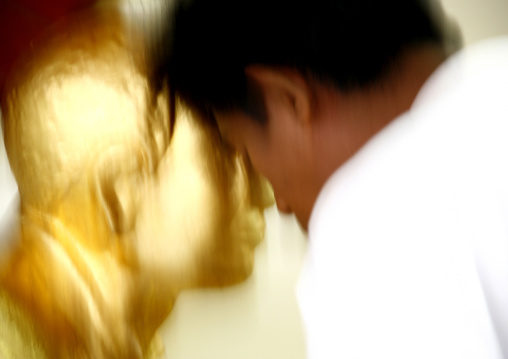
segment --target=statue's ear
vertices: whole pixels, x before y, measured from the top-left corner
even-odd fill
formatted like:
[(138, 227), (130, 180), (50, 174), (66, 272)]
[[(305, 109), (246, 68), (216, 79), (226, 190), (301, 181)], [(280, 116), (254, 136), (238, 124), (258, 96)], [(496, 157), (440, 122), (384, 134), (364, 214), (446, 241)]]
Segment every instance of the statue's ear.
[(142, 188), (143, 172), (143, 160), (142, 156), (136, 155), (134, 151), (125, 151), (125, 148), (111, 148), (102, 155), (97, 167), (95, 185), (96, 195), (108, 222), (111, 230), (119, 234), (127, 232), (133, 229)]

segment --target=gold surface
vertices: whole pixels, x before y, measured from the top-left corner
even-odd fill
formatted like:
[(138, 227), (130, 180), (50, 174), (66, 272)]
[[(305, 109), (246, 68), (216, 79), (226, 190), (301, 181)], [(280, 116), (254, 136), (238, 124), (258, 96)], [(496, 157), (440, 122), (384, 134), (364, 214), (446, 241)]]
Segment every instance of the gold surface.
[(155, 91), (148, 81), (139, 54), (133, 55), (133, 49), (143, 48), (132, 40), (123, 18), (116, 12), (102, 9), (62, 22), (36, 43), (11, 76), (1, 102), (6, 150), (19, 188), (21, 203), (17, 236), (9, 250), (0, 254), (0, 358), (134, 358), (157, 357), (162, 348), (155, 332), (169, 314), (179, 292), (186, 288), (230, 285), (245, 279), (252, 270), (254, 249), (264, 235), (263, 209), (273, 202), (268, 186), (242, 159), (223, 144), (215, 125), (198, 119), (189, 109), (177, 104), (175, 128), (170, 141), (168, 90)]

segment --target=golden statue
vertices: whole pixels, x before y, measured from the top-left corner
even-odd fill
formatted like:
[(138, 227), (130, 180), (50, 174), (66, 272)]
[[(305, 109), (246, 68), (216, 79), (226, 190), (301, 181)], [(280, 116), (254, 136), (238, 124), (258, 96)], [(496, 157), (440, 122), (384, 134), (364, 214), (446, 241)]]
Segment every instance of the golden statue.
[(179, 292), (192, 287), (229, 285), (245, 279), (252, 270), (254, 248), (264, 235), (263, 209), (272, 203), (271, 195), (266, 185), (239, 156), (224, 145), (214, 124), (198, 120), (195, 113), (177, 104), (174, 128), (170, 124), (168, 89), (157, 90), (149, 83), (141, 56), (133, 56), (135, 46), (124, 17), (114, 10), (96, 10), (62, 22), (36, 44), (16, 67), (7, 84), (1, 103), (6, 150), (20, 192), (19, 228), (8, 249), (0, 253), (0, 358), (140, 358), (157, 357), (161, 350), (156, 331), (168, 315)]

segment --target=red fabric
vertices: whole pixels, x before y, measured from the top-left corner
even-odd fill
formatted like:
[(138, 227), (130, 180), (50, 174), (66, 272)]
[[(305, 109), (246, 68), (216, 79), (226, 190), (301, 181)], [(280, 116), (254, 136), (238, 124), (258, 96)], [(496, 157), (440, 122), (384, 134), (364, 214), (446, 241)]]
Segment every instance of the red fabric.
[(0, 1), (0, 90), (3, 90), (5, 80), (11, 68), (22, 52), (29, 46), (31, 41), (44, 31), (47, 26), (65, 15), (91, 5), (96, 0), (53, 0), (49, 1), (43, 0), (7, 0), (5, 1)]

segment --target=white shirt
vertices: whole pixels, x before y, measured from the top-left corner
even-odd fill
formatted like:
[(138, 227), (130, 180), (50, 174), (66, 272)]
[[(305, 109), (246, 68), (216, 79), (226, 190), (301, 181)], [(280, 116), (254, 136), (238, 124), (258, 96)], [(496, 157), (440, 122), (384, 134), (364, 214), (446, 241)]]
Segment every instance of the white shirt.
[(298, 290), (300, 307), (307, 331), (308, 359), (336, 358), (443, 359), (493, 359), (508, 358), (508, 38), (498, 38), (475, 45), (450, 58), (434, 73), (421, 90), (410, 111), (395, 120), (368, 143), (351, 159), (334, 173), (323, 188), (314, 207), (309, 226), (309, 246)]

